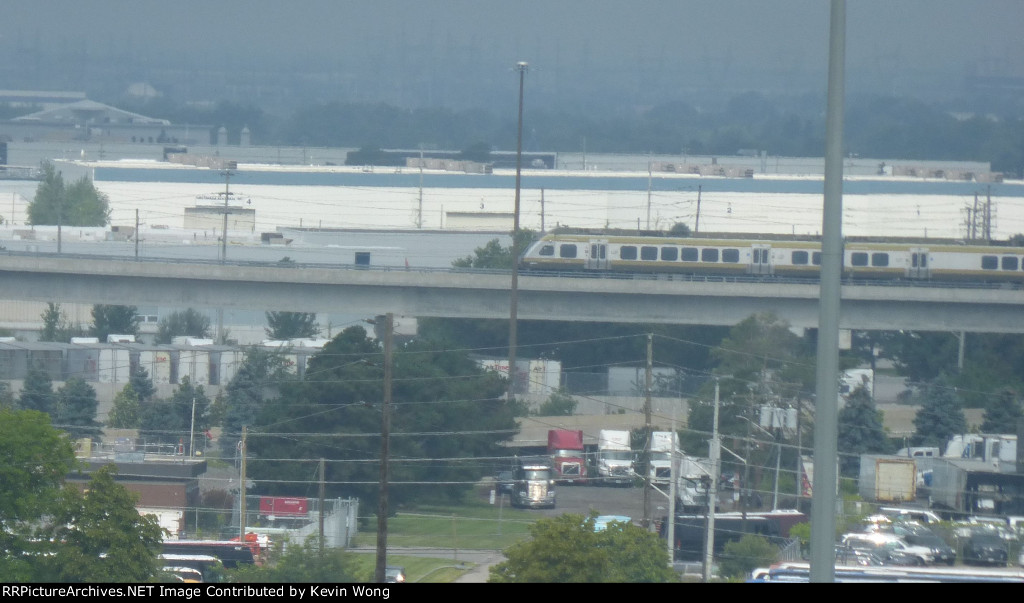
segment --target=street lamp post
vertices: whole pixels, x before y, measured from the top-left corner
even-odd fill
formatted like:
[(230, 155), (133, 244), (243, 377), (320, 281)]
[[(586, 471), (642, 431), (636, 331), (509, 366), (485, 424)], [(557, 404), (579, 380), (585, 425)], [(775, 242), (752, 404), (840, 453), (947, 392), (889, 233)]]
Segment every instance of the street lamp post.
[(516, 167), (512, 243), (512, 270), (510, 300), (509, 346), (509, 379), (507, 397), (509, 401), (513, 399), (515, 392), (518, 298), (518, 260), (519, 252), (518, 243), (520, 207), (523, 107), (524, 76), (529, 64), (525, 62), (517, 62), (516, 69), (519, 73), (519, 92)]

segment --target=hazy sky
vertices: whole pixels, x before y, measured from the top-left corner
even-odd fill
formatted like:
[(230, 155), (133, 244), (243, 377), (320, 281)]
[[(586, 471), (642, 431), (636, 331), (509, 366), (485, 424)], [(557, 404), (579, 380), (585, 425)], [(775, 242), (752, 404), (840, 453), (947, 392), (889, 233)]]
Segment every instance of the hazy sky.
[[(379, 0), (5, 0), (0, 25), (0, 49), (22, 64), (37, 62), (35, 79), (13, 67), (0, 67), (0, 88), (68, 87), (80, 90), (108, 78), (97, 63), (122, 65), (111, 72), (122, 82), (133, 79), (185, 95), (215, 96), (218, 80), (227, 94), (262, 94), (276, 98), (292, 86), (327, 99), (376, 100), (401, 104), (472, 104), (507, 98), (512, 65), (521, 60), (531, 63), (531, 94), (560, 102), (591, 102), (600, 94), (608, 105), (638, 106), (710, 91), (823, 92), (827, 60), (828, 0)], [(1024, 77), (1024, 0), (850, 0), (847, 4), (849, 93), (869, 89), (911, 95), (956, 94), (969, 74)], [(59, 81), (42, 77), (59, 69), (53, 65), (71, 67)], [(181, 73), (195, 72), (192, 82), (180, 83)], [(282, 73), (295, 80), (281, 84)]]

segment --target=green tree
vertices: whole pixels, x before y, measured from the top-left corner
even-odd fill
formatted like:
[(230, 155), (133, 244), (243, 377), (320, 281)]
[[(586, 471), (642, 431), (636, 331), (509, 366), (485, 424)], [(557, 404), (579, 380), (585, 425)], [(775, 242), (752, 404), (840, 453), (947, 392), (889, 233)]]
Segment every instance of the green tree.
[(93, 306), (92, 311), (93, 324), (90, 328), (90, 335), (99, 338), (100, 342), (105, 342), (109, 334), (137, 335), (141, 319), (135, 306), (97, 304)]
[[(472, 255), (453, 261), (452, 266), (458, 268), (493, 269), (511, 269), (513, 264), (513, 251), (511, 246), (503, 246), (498, 238), (490, 240), (484, 247), (477, 247)], [(520, 229), (517, 237), (519, 253), (522, 253), (528, 245), (537, 239), (537, 233), (528, 229)]]
[(268, 337), (273, 340), (287, 340), (299, 338), (316, 338), (320, 332), (320, 326), (316, 322), (316, 314), (312, 313), (283, 311), (279, 312), (269, 311), (265, 313), (268, 326), (265, 330)]
[(115, 397), (113, 403), (112, 408), (108, 417), (107, 425), (112, 428), (129, 429), (134, 429), (139, 427), (140, 402), (139, 397), (131, 383), (127, 383)]
[(924, 386), (919, 397), (920, 407), (916, 414), (913, 422), (915, 426), (914, 445), (944, 448), (952, 435), (966, 433), (967, 427), (962, 405), (955, 390), (945, 376), (941, 376)]
[(55, 425), (67, 431), (73, 439), (86, 438), (98, 439), (101, 433), (100, 425), (95, 421), (98, 404), (95, 390), (81, 378), (76, 377), (68, 380), (57, 392), (57, 401), (53, 420)]
[(852, 391), (838, 416), (838, 449), (841, 454), (841, 465), (845, 473), (856, 475), (859, 470), (859, 455), (865, 453), (885, 453), (890, 446), (883, 426), (882, 413), (876, 408), (873, 398), (866, 388), (862, 384)]
[(669, 566), (668, 554), (661, 540), (654, 534), (632, 524), (613, 522), (604, 530), (595, 533), (594, 526), (596, 514), (587, 517), (577, 514), (565, 514), (558, 517), (540, 519), (529, 527), (531, 538), (514, 544), (504, 551), (506, 560), (490, 568), (489, 582), (498, 583), (613, 583), (617, 582), (654, 583), (673, 582), (677, 580), (676, 574)]
[(284, 354), (278, 351), (253, 346), (246, 349), (243, 362), (226, 388), (225, 405), (226, 406), (219, 443), (223, 455), (227, 458), (232, 458), (235, 454), (237, 444), (240, 439), (242, 425), (253, 425), (256, 417), (261, 412), (268, 401), (278, 396), (282, 384), (293, 379), (288, 370), (288, 360)]
[[(439, 349), (434, 343), (415, 340), (394, 351), (390, 453), (396, 458), (439, 459), (437, 463), (392, 463), (389, 499), (395, 506), (410, 499), (460, 500), (471, 484), (494, 469), (483, 463), (454, 460), (507, 455), (502, 446), (516, 431), (512, 405), (503, 399), (505, 387), (497, 373), (482, 370), (464, 354)], [(372, 505), (378, 494), (379, 468), (363, 460), (379, 456), (380, 440), (366, 435), (381, 433), (384, 358), (379, 342), (369, 339), (364, 328), (356, 326), (344, 330), (308, 361), (305, 381), (283, 384), (280, 397), (264, 405), (251, 428), (276, 433), (252, 439), (249, 447), (255, 460), (248, 464), (255, 479), (267, 481), (269, 488), (282, 492), (290, 491), (286, 485), (275, 486), (272, 482), (293, 479), (296, 462), (258, 459), (312, 459), (324, 457), (350, 462), (328, 462), (325, 475), (330, 495), (356, 496)], [(423, 435), (403, 437), (403, 433)]]
[(54, 512), (53, 505), (65, 477), (76, 464), (71, 444), (63, 433), (51, 426), (49, 416), (42, 412), (26, 410), (17, 411), (0, 407), (0, 527), (0, 574), (5, 582), (29, 582), (36, 578), (34, 562), (36, 558), (27, 554), (38, 550), (40, 542), (31, 529), (45, 516)]
[(24, 381), (23, 386), (18, 398), (18, 407), (24, 410), (35, 410), (52, 415), (56, 409), (56, 399), (53, 389), (52, 381), (48, 372), (38, 363), (34, 363), (29, 370)]
[(84, 493), (71, 486), (64, 487), (48, 528), (43, 531), (52, 545), (52, 552), (38, 559), (41, 581), (62, 582), (144, 582), (152, 580), (160, 569), (158, 557), (163, 533), (155, 516), (141, 516), (135, 508), (139, 497), (115, 482), (116, 467), (109, 465), (94, 473)]
[(984, 433), (1017, 433), (1018, 426), (1024, 415), (1024, 407), (1015, 391), (1009, 388), (1002, 388), (985, 409), (984, 413), (983, 422), (980, 429)]
[(188, 377), (183, 377), (169, 400), (153, 400), (141, 405), (140, 418), (140, 433), (151, 441), (177, 444), (182, 441), (186, 446), (192, 437), (201, 442), (210, 426), (209, 410), (210, 402), (202, 386), (192, 384)]
[(109, 201), (106, 195), (98, 191), (90, 179), (86, 175), (69, 186), (65, 185), (63, 178), (52, 162), (46, 161), (41, 165), (42, 177), (34, 198), (28, 207), (29, 220), (33, 225), (105, 226), (109, 220)]
[(536, 414), (539, 416), (572, 416), (577, 408), (578, 401), (562, 389), (553, 393), (543, 402), (539, 406)]
[(61, 309), (60, 304), (49, 302), (46, 309), (41, 315), (43, 326), (39, 339), (40, 341), (55, 342), (69, 342), (72, 337), (77, 337), (83, 335), (84, 331), (80, 325), (74, 325), (68, 320), (67, 316)]
[(197, 338), (209, 338), (211, 334), (211, 327), (210, 318), (191, 308), (181, 311), (175, 312), (161, 320), (158, 326), (158, 331), (156, 339), (157, 343), (167, 344), (172, 343), (174, 336), (187, 336)]
[(147, 370), (141, 366), (137, 366), (130, 370), (129, 381), (140, 402), (150, 400), (155, 395), (156, 391), (152, 381), (149, 376)]
[(755, 568), (768, 566), (777, 561), (779, 551), (777, 547), (761, 536), (747, 534), (737, 541), (733, 541), (726, 544), (719, 562), (719, 571), (724, 577), (737, 578), (748, 577)]
[(246, 583), (335, 583), (369, 581), (370, 576), (357, 576), (353, 569), (353, 554), (336, 549), (326, 548), (321, 551), (316, 536), (310, 536), (304, 543), (275, 542), (267, 556), (267, 560), (260, 566), (249, 566), (230, 571), (231, 582)]

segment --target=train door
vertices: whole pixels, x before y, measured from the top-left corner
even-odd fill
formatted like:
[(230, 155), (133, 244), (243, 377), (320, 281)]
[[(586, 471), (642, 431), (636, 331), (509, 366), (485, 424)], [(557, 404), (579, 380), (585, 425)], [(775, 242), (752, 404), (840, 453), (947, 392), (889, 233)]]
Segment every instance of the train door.
[(591, 240), (589, 252), (587, 255), (585, 266), (587, 269), (600, 270), (608, 270), (608, 244), (607, 240)]
[(928, 250), (927, 248), (910, 248), (910, 261), (907, 270), (906, 277), (914, 279), (926, 279), (930, 277), (930, 264)]
[(771, 248), (769, 245), (757, 244), (753, 244), (751, 258), (749, 269), (749, 274), (762, 275), (769, 275), (774, 274), (774, 267), (771, 262)]

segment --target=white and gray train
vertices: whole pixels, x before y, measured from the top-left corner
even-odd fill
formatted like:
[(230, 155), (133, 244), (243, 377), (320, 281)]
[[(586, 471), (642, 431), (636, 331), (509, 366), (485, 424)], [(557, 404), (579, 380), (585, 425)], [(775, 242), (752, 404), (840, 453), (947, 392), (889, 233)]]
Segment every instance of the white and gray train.
[[(615, 235), (549, 234), (530, 245), (520, 257), (522, 269), (534, 270), (637, 272), (732, 276), (753, 275), (772, 275), (816, 278), (820, 270), (821, 242), (811, 240), (774, 240), (727, 238), (694, 238)], [(1009, 281), (1024, 282), (1024, 247), (956, 244), (952, 242), (847, 242), (843, 246), (843, 277), (869, 279), (955, 280), (984, 282)]]

